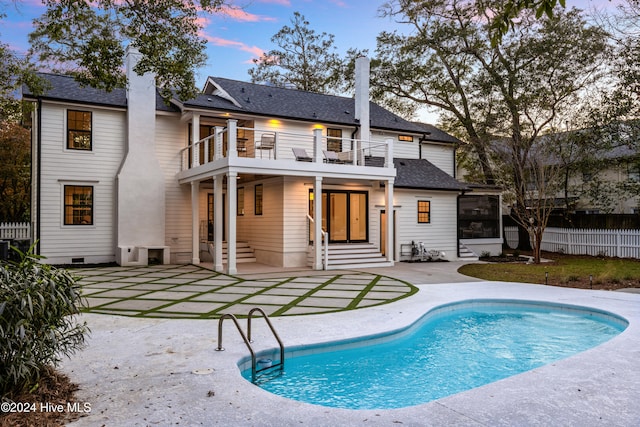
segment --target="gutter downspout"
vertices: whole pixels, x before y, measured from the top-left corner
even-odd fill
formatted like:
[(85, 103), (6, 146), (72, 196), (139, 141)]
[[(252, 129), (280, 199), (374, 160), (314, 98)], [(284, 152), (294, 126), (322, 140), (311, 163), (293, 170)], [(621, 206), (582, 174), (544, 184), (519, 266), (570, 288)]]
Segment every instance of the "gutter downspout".
[[(37, 132), (36, 144), (37, 150), (36, 156), (37, 160), (36, 171), (36, 204), (37, 208), (36, 215), (36, 232), (33, 238), (35, 239), (36, 245), (35, 251), (39, 256), (41, 253), (41, 244), (40, 240), (41, 234), (41, 121), (42, 101), (40, 97), (38, 99), (36, 126)], [(32, 161), (31, 170), (32, 176), (33, 178), (33, 163)]]
[(356, 124), (354, 130), (351, 135), (351, 141), (352, 147), (351, 145), (351, 150), (355, 150), (355, 147), (353, 146), (356, 135), (358, 132), (360, 128), (360, 124)]
[(419, 159), (423, 159), (422, 154), (422, 144), (427, 141), (427, 136), (431, 134), (430, 132), (424, 132), (420, 138), (418, 142), (419, 142)]

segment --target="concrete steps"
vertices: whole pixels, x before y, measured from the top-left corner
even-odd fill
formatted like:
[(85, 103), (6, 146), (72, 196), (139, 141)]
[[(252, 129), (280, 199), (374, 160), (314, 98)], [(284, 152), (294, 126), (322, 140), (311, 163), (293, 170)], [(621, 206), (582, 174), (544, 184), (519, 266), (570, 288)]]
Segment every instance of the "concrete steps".
[(479, 259), (477, 255), (462, 243), (459, 243), (459, 259), (465, 261), (478, 261)]
[[(255, 263), (256, 261), (253, 248), (251, 248), (248, 242), (244, 242), (238, 241), (236, 244), (236, 263)], [(226, 242), (223, 242), (222, 253), (223, 251), (223, 263), (226, 263), (228, 258), (228, 246)], [(212, 261), (214, 256), (214, 247), (213, 243), (207, 243), (208, 252)]]
[[(368, 243), (361, 243), (359, 244), (330, 244), (328, 248), (328, 256), (329, 260), (328, 267), (329, 270), (342, 269), (379, 267), (392, 266), (381, 253), (375, 245)], [(307, 263), (311, 266), (313, 262), (313, 255), (310, 250)]]

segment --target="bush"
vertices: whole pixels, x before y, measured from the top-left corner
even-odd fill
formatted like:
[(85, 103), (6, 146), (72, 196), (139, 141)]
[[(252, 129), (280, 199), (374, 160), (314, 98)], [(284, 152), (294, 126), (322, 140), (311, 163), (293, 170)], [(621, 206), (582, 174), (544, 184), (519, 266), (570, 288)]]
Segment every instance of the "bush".
[(41, 370), (60, 361), (61, 356), (69, 356), (84, 345), (85, 334), (89, 331), (85, 323), (79, 324), (74, 317), (82, 305), (79, 289), (75, 279), (68, 271), (37, 262), (40, 256), (33, 254), (33, 246), (28, 251), (22, 252), (16, 248), (11, 249), (19, 254), (19, 261), (0, 262), (0, 393), (3, 397), (35, 389), (37, 385)]

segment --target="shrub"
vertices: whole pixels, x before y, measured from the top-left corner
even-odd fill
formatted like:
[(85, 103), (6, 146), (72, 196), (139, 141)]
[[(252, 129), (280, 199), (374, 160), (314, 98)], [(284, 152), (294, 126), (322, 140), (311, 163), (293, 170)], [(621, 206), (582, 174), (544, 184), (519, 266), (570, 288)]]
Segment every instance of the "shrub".
[(487, 258), (491, 257), (491, 252), (489, 251), (482, 251), (481, 254), (480, 258)]
[(85, 323), (79, 324), (75, 316), (82, 305), (79, 288), (74, 277), (66, 270), (39, 263), (40, 256), (33, 254), (33, 245), (28, 251), (22, 252), (16, 248), (11, 249), (19, 254), (19, 261), (0, 262), (0, 395), (8, 396), (36, 388), (41, 370), (51, 365), (57, 365), (62, 355), (69, 356), (82, 347), (88, 329)]

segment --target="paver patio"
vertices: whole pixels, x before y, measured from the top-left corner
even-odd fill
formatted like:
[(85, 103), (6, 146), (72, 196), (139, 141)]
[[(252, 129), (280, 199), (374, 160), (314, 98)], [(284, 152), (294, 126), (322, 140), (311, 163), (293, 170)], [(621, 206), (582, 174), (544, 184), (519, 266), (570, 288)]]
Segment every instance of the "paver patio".
[(249, 279), (222, 274), (196, 266), (159, 265), (148, 267), (114, 267), (92, 268), (74, 270), (74, 274), (81, 277), (80, 284), (88, 305), (87, 312), (138, 317), (208, 319), (219, 317), (222, 313), (230, 313), (240, 317), (246, 314), (253, 306), (260, 306), (271, 316), (281, 316), (322, 313), (357, 309), (389, 303), (417, 293), (417, 287), (401, 280), (365, 272), (339, 271), (305, 276), (309, 272), (297, 272), (294, 276), (282, 272), (282, 278)]

